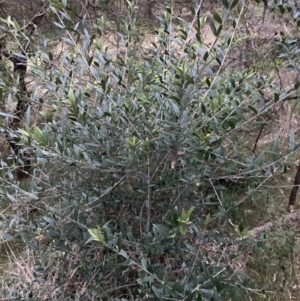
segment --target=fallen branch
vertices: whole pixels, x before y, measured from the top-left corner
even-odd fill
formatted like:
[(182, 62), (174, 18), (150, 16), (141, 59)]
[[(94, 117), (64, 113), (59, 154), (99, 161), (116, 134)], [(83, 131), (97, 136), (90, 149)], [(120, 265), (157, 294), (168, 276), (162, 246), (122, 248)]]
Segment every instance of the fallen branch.
[[(269, 222), (261, 226), (253, 228), (251, 231), (252, 233), (250, 237), (253, 238), (258, 238), (258, 236), (262, 233), (269, 231), (274, 226), (279, 222), (277, 221), (271, 221), (273, 222)], [(289, 213), (282, 217), (281, 218), (280, 224), (282, 225), (286, 223), (300, 220), (300, 209)]]

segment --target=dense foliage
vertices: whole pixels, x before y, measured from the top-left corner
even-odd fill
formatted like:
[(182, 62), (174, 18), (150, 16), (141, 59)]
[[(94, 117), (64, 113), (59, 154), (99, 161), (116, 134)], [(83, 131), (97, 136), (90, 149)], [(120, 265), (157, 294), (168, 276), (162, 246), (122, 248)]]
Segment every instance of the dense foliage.
[[(261, 126), (270, 120), (277, 104), (289, 98), (300, 87), (297, 80), (288, 91), (277, 85), (273, 75), (261, 74), (259, 63), (251, 68), (231, 68), (227, 61), (229, 52), (240, 44), (239, 28), (248, 9), (244, 2), (222, 0), (218, 11), (198, 20), (200, 5), (191, 6), (192, 21), (188, 22), (174, 13), (171, 3), (161, 16), (152, 41), (146, 44), (134, 2), (126, 2), (126, 13), (115, 30), (119, 48), (113, 49), (105, 42), (105, 28), (114, 28), (115, 23), (103, 17), (92, 25), (84, 16), (75, 23), (66, 1), (49, 3), (48, 16), (55, 26), (54, 35), (26, 36), (26, 30), (10, 18), (1, 20), (1, 30), (14, 41), (7, 47), (14, 56), (24, 58), (28, 67), (25, 79), (30, 87), (26, 93), (20, 88), (20, 74), (14, 73), (9, 77), (4, 71), (0, 89), (4, 109), (0, 114), (4, 138), (13, 139), (18, 146), (19, 153), (12, 152), (0, 160), (2, 168), (0, 194), (3, 205), (8, 207), (2, 214), (1, 229), (7, 248), (20, 247), (28, 252), (26, 279), (14, 276), (7, 279), (4, 296), (9, 300), (244, 300), (254, 295), (263, 296), (267, 287), (258, 287), (244, 270), (237, 267), (238, 256), (245, 256), (249, 248), (264, 249), (263, 243), (258, 245), (251, 241), (240, 211), (254, 200), (258, 189), (269, 179), (286, 171), (286, 159), (297, 150), (293, 129), (289, 136), (289, 151), (281, 150), (278, 138), (261, 150), (257, 146)], [(280, 63), (298, 71), (294, 39), (279, 38), (273, 58), (281, 57)], [(11, 127), (11, 119), (15, 118), (12, 107), (20, 95), (27, 101), (21, 126), (17, 130)], [(289, 16), (289, 4), (279, 5), (275, 3), (266, 8), (277, 12), (297, 25), (298, 15)], [(216, 39), (208, 48), (200, 33), (207, 22)], [(15, 170), (29, 162), (28, 179), (18, 181)], [(19, 48), (25, 38), (31, 46), (25, 53)], [(242, 195), (232, 200), (229, 191), (238, 190)], [(253, 2), (263, 13), (267, 6)], [(2, 63), (9, 69), (8, 56)]]

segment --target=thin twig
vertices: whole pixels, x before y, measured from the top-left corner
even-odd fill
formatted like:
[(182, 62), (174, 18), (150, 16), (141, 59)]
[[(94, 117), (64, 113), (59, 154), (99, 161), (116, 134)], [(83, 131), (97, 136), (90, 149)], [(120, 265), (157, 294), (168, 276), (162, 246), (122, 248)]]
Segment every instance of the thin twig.
[(151, 213), (152, 194), (151, 191), (151, 172), (150, 155), (150, 150), (149, 148), (148, 155), (148, 190), (148, 197), (146, 205), (147, 211), (147, 217), (146, 232), (149, 232), (150, 227)]
[[(109, 193), (116, 187), (120, 184), (127, 175), (126, 173), (125, 175), (120, 178), (118, 182), (116, 182), (113, 186), (108, 189), (106, 189), (104, 193), (97, 198), (90, 202), (84, 205), (83, 204), (83, 208), (88, 206), (89, 207), (94, 203), (102, 198)], [(95, 208), (96, 208), (102, 205), (103, 204), (99, 204), (95, 206), (92, 207)]]
[(252, 151), (255, 155), (255, 153), (257, 146), (259, 140), (263, 130), (268, 121), (272, 118), (271, 117), (270, 115), (269, 117), (261, 127), (258, 135), (255, 141), (255, 144), (253, 149)]

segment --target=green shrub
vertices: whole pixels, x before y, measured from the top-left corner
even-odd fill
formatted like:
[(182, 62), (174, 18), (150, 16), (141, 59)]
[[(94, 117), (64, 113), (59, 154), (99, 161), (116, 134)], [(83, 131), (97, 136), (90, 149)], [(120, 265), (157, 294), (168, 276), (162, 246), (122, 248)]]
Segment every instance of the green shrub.
[[(227, 1), (223, 1), (226, 13), (222, 18), (216, 12), (210, 26), (217, 38), (211, 50), (206, 49), (200, 37), (193, 34), (192, 24), (179, 19), (173, 22), (172, 7), (166, 10), (154, 42), (144, 50), (137, 41), (134, 4), (128, 2), (128, 18), (123, 21), (122, 33), (117, 33), (121, 42), (120, 48), (112, 52), (105, 49), (101, 36), (103, 23), (97, 27), (98, 36), (91, 36), (83, 21), (70, 29), (69, 17), (63, 6), (56, 4), (51, 7), (66, 51), (58, 58), (46, 38), (30, 60), (30, 74), (36, 81), (34, 93), (45, 89), (48, 93), (35, 99), (41, 105), (44, 122), (31, 124), (30, 108), (27, 111), (25, 125), (14, 133), (19, 136), (19, 143), (23, 150), (32, 155), (32, 177), (23, 183), (16, 183), (12, 166), (3, 169), (0, 191), (2, 197), (26, 208), (27, 214), (13, 215), (2, 222), (2, 229), (6, 240), (20, 239), (32, 250), (27, 263), (31, 274), (31, 280), (20, 283), (18, 278), (9, 278), (5, 282), (16, 289), (5, 289), (7, 299), (20, 298), (24, 300), (241, 300), (251, 296), (253, 284), (247, 275), (232, 264), (250, 241), (239, 237), (247, 236), (238, 212), (239, 205), (267, 178), (280, 168), (285, 158), (280, 152), (278, 139), (274, 144), (269, 157), (266, 152), (250, 153), (245, 144), (250, 131), (260, 127), (257, 117), (271, 110), (274, 104), (256, 103), (257, 75), (246, 70), (221, 73), (229, 41), (224, 38), (221, 26), (231, 26), (230, 14), (237, 11), (226, 8)], [(233, 184), (243, 185), (247, 194), (237, 202), (227, 198), (223, 192)], [(214, 226), (222, 224), (223, 229), (215, 231)], [(215, 65), (220, 66), (216, 72), (211, 69)], [(45, 69), (41, 63), (46, 62), (49, 67)], [(296, 149), (292, 142), (291, 152)], [(231, 224), (238, 225), (234, 230)]]

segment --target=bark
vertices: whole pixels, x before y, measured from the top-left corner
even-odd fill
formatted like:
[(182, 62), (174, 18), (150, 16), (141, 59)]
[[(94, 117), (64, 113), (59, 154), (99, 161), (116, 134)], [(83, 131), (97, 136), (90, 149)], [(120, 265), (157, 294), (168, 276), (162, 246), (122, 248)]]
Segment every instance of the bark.
[[(0, 57), (3, 56), (7, 58), (12, 62), (14, 67), (13, 72), (19, 75), (19, 91), (17, 94), (17, 105), (13, 115), (17, 118), (13, 118), (9, 125), (10, 128), (13, 132), (21, 126), (22, 119), (28, 107), (29, 103), (29, 96), (27, 90), (25, 79), (27, 71), (27, 63), (26, 54), (30, 44), (28, 39), (24, 39), (21, 43), (20, 52), (21, 56), (9, 52), (6, 47), (3, 41), (0, 44)], [(31, 167), (31, 163), (29, 159), (26, 155), (27, 154), (22, 151), (22, 147), (18, 143), (14, 137), (13, 139), (7, 131), (6, 138), (11, 148), (14, 152), (15, 156), (23, 161), (23, 165), (18, 161), (16, 162), (18, 166), (17, 174), (17, 178), (20, 180), (24, 178), (29, 176), (29, 171)], [(45, 15), (47, 11), (47, 7), (45, 7), (43, 12), (36, 14), (28, 24), (23, 29), (26, 33), (28, 37), (31, 37)]]
[[(278, 221), (272, 222), (269, 222), (261, 226), (251, 229), (251, 230), (252, 231), (251, 238), (258, 238), (260, 234), (268, 231), (276, 224), (274, 223), (278, 224), (279, 223)], [(294, 212), (288, 213), (284, 216), (284, 218), (280, 217), (280, 224), (283, 225), (289, 222), (299, 221), (300, 219), (300, 210), (295, 210)]]
[(300, 180), (300, 162), (297, 166), (297, 170), (294, 181), (294, 184), (292, 188), (289, 200), (289, 206), (294, 206), (297, 196), (298, 188), (299, 190)]

